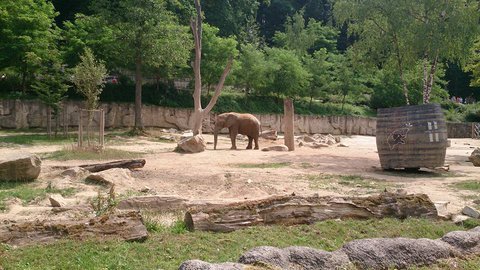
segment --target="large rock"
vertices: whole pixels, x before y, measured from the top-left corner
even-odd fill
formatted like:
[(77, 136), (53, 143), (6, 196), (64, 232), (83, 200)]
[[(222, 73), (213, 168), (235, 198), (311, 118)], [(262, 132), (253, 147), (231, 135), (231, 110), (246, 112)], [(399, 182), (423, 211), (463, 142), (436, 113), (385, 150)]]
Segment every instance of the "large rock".
[(273, 140), (277, 140), (278, 138), (278, 134), (276, 130), (265, 130), (267, 131), (263, 131), (260, 133), (260, 137), (266, 139)]
[(31, 181), (35, 180), (39, 176), (41, 169), (41, 161), (39, 157), (35, 155), (26, 153), (16, 153), (11, 155), (0, 156), (0, 181)]
[(73, 167), (68, 169), (67, 169), (61, 173), (62, 176), (69, 177), (73, 179), (80, 179), (84, 178), (91, 173), (87, 170), (83, 168), (79, 167)]
[(244, 265), (236, 263), (229, 263), (213, 264), (205, 262), (198, 260), (191, 260), (184, 262), (179, 268), (179, 270), (238, 270), (249, 269)]
[(194, 135), (196, 136), (188, 137), (183, 139), (178, 142), (177, 150), (180, 150), (184, 152), (191, 153), (197, 153), (205, 151), (206, 147), (206, 145), (205, 141), (202, 136), (198, 135)]
[(252, 249), (241, 256), (238, 263), (247, 264), (252, 264), (261, 263), (281, 268), (282, 269), (288, 269), (289, 263), (289, 259), (287, 254), (281, 249), (275, 247), (267, 246), (261, 246)]
[(53, 194), (48, 197), (48, 198), (52, 207), (65, 207), (66, 205), (66, 204), (65, 200), (61, 194)]
[(463, 214), (470, 217), (478, 219), (479, 217), (480, 219), (480, 211), (477, 210), (469, 206), (465, 206), (462, 210), (462, 214)]
[(345, 269), (351, 264), (349, 259), (347, 255), (341, 251), (329, 252), (315, 249), (307, 247), (288, 247), (283, 250), (288, 254), (290, 265), (292, 269), (303, 269), (307, 270), (328, 269)]
[(253, 249), (247, 252), (240, 257), (239, 262), (245, 264), (253, 265), (258, 264), (265, 264), (273, 267), (276, 269), (297, 269), (308, 270), (331, 269), (345, 269), (350, 263), (349, 259), (345, 253), (337, 251), (335, 252), (329, 252), (306, 247), (293, 246), (282, 249), (266, 246), (262, 246)]
[(119, 168), (115, 168), (95, 173), (90, 174), (86, 179), (88, 181), (103, 185), (109, 186), (119, 184), (125, 184), (132, 185), (135, 180), (133, 176), (132, 178), (131, 171), (128, 169)]
[(441, 238), (442, 241), (447, 243), (454, 247), (458, 250), (463, 253), (480, 255), (480, 226), (468, 231), (455, 231), (448, 233)]
[(458, 254), (453, 247), (442, 241), (427, 239), (387, 238), (378, 238), (374, 239), (365, 239), (352, 241), (344, 245), (342, 249), (347, 255), (352, 263), (361, 269), (382, 269), (405, 268), (416, 265), (419, 266), (432, 264), (441, 259), (446, 259), (454, 257)]
[(480, 148), (476, 148), (472, 153), (469, 158), (469, 159), (473, 164), (474, 166), (479, 167), (480, 165)]
[(270, 146), (263, 148), (262, 147), (262, 151), (289, 151), (288, 147), (285, 145), (273, 145), (275, 146)]

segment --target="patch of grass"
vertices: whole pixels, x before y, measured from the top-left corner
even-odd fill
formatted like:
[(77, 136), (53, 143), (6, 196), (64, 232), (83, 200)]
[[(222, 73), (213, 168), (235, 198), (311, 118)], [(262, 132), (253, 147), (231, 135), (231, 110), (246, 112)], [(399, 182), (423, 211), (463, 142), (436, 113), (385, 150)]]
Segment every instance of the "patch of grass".
[(76, 193), (76, 189), (72, 188), (60, 189), (54, 187), (50, 184), (45, 188), (40, 188), (36, 187), (34, 183), (8, 182), (0, 182), (0, 211), (4, 211), (8, 209), (5, 201), (12, 198), (17, 198), (21, 200), (25, 205), (37, 199), (41, 199), (45, 198), (49, 194), (60, 194), (65, 197), (71, 196)]
[(478, 180), (467, 180), (469, 181), (465, 181), (452, 184), (452, 188), (453, 187), (457, 189), (475, 191), (480, 191), (480, 181)]
[(353, 188), (368, 189), (366, 190), (377, 191), (393, 188), (397, 188), (401, 186), (399, 186), (387, 181), (371, 178), (367, 178), (362, 176), (356, 175), (339, 175), (321, 174), (316, 175), (306, 175), (306, 179), (310, 182), (310, 187), (313, 189), (336, 189), (337, 185)]
[(316, 166), (310, 163), (302, 162), (304, 163), (300, 163), (300, 167), (304, 169), (314, 168)]
[(146, 153), (138, 152), (127, 151), (116, 149), (111, 148), (107, 148), (102, 151), (98, 151), (77, 149), (64, 149), (49, 153), (45, 153), (40, 156), (44, 159), (57, 160), (63, 161), (68, 160), (99, 160), (122, 159), (132, 159), (141, 157)]
[[(72, 240), (66, 240), (47, 245), (42, 245), (13, 249), (5, 249), (0, 260), (4, 269), (143, 269), (177, 269), (184, 260), (197, 259), (213, 262), (237, 261), (240, 255), (254, 247), (265, 245), (275, 246), (281, 248), (294, 245), (305, 246), (330, 251), (338, 249), (347, 242), (357, 239), (381, 237), (400, 237), (436, 239), (451, 231), (465, 229), (450, 222), (421, 219), (408, 219), (404, 220), (390, 219), (329, 221), (321, 222), (312, 225), (290, 226), (253, 227), (229, 233), (187, 232), (178, 233), (171, 229), (152, 231), (146, 241), (141, 243), (120, 241), (102, 242), (94, 241), (80, 242)], [(471, 264), (477, 268), (461, 268), (464, 269), (478, 269), (479, 264), (474, 261), (458, 261), (462, 265)]]
[(59, 144), (72, 143), (76, 140), (72, 136), (68, 137), (60, 136), (48, 138), (47, 134), (11, 134), (13, 135), (0, 136), (0, 143), (5, 143), (23, 145), (36, 145), (40, 144), (45, 145), (50, 145)]
[(244, 163), (232, 164), (232, 166), (242, 168), (258, 168), (263, 169), (274, 168), (278, 168), (287, 167), (291, 165), (291, 163), (289, 162), (281, 162), (279, 163)]
[(457, 177), (461, 176), (461, 174), (449, 171), (447, 173), (446, 171), (434, 170), (423, 169), (417, 170), (395, 170), (391, 169), (393, 170), (379, 170), (375, 172), (378, 174), (392, 176), (402, 177), (407, 178), (440, 178), (453, 177)]

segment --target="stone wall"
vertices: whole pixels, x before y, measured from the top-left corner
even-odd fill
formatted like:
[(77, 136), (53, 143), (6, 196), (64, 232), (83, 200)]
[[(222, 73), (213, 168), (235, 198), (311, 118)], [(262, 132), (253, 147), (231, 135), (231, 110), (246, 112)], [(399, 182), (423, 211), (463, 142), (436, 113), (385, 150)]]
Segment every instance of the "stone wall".
[[(371, 118), (351, 116), (327, 116), (305, 115), (295, 115), (295, 133), (328, 133), (334, 135), (367, 135), (374, 136), (376, 132), (376, 118)], [(0, 128), (41, 128), (46, 127), (46, 106), (38, 101), (0, 100)], [(144, 127), (175, 128), (181, 130), (190, 129), (193, 119), (191, 109), (169, 108), (144, 105), (143, 110)], [(100, 106), (105, 112), (105, 128), (113, 128), (130, 127), (134, 125), (134, 104), (124, 103), (104, 103)], [(64, 126), (64, 123), (70, 127), (78, 126), (79, 109), (83, 108), (83, 103), (79, 101), (67, 101), (64, 106), (65, 110), (61, 112), (59, 116), (60, 126)], [(277, 114), (256, 114), (262, 125), (262, 130), (273, 129), (283, 132), (283, 115)], [(448, 136), (452, 138), (471, 137), (471, 123), (448, 123)], [(203, 126), (204, 132), (212, 132), (215, 114), (211, 113), (205, 120)], [(98, 117), (94, 117), (94, 121), (98, 122)]]

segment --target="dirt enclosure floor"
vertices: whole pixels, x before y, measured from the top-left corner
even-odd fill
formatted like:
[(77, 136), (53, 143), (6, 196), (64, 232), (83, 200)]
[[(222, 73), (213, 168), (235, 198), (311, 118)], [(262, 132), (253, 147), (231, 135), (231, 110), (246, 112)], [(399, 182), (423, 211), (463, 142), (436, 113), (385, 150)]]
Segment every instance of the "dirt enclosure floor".
[[(121, 143), (110, 140), (111, 144), (106, 147), (130, 151), (143, 152), (142, 158), (146, 159), (146, 166), (131, 173), (135, 180), (117, 183), (115, 191), (122, 197), (150, 194), (174, 196), (195, 200), (207, 200), (229, 202), (258, 199), (274, 195), (284, 195), (294, 193), (298, 195), (365, 195), (374, 194), (385, 190), (392, 191), (402, 189), (409, 193), (426, 193), (433, 202), (443, 205), (441, 214), (453, 213), (458, 214), (465, 205), (472, 204), (477, 195), (473, 192), (454, 188), (454, 183), (470, 180), (479, 180), (480, 172), (467, 159), (475, 147), (480, 147), (480, 141), (468, 139), (452, 139), (447, 152), (446, 162), (449, 166), (449, 171), (442, 170), (413, 172), (399, 172), (383, 171), (380, 167), (376, 146), (375, 137), (359, 136), (341, 136), (341, 143), (349, 147), (332, 146), (316, 149), (305, 147), (299, 147), (293, 152), (264, 152), (257, 150), (244, 150), (247, 144), (244, 140), (237, 141), (237, 147), (242, 150), (230, 150), (230, 140), (225, 136), (220, 137), (218, 149), (213, 151), (213, 136), (205, 133), (204, 137), (207, 142), (207, 151), (196, 154), (185, 154), (172, 152), (177, 143), (162, 141), (148, 137), (121, 137)], [(74, 205), (86, 204), (101, 191), (106, 192), (107, 188), (87, 183), (81, 179), (74, 179), (59, 175), (63, 171), (55, 168), (57, 166), (73, 166), (84, 164), (102, 162), (93, 160), (77, 160), (61, 161), (45, 159), (42, 165), (42, 173), (37, 181), (39, 186), (53, 185), (58, 188), (74, 187), (77, 193), (72, 197), (65, 198), (68, 203)], [(60, 215), (53, 216), (48, 198), (25, 205), (14, 200), (9, 201), (9, 210), (0, 214), (0, 220), (13, 219), (34, 219), (48, 216), (53, 219)], [(46, 145), (20, 146), (1, 146), (1, 153), (9, 153), (19, 151), (42, 154), (62, 149), (65, 145)], [(275, 141), (260, 139), (260, 147), (278, 144), (282, 144), (283, 140)], [(148, 193), (140, 192), (148, 186)]]

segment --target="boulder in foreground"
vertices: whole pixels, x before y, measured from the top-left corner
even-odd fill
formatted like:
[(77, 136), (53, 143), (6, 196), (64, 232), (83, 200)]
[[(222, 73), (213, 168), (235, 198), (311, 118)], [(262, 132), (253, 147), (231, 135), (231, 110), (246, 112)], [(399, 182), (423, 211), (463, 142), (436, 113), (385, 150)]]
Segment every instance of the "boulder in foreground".
[(32, 181), (38, 178), (41, 170), (41, 160), (37, 155), (25, 153), (16, 153), (10, 155), (0, 156), (0, 181)]
[(198, 135), (196, 135), (191, 137), (187, 137), (183, 139), (178, 142), (177, 150), (181, 151), (182, 152), (193, 153), (197, 153), (205, 151), (206, 147), (206, 143), (202, 136)]

